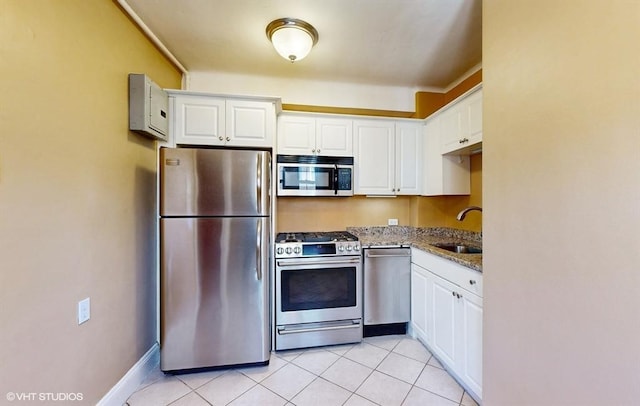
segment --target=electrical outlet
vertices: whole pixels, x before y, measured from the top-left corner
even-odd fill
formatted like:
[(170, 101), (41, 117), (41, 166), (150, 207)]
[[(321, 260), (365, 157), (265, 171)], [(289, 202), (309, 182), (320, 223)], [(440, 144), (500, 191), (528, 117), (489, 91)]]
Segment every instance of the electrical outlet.
[(90, 298), (85, 299), (78, 302), (78, 323), (79, 325), (89, 320), (90, 318)]
[(388, 225), (398, 225), (398, 219), (388, 219)]

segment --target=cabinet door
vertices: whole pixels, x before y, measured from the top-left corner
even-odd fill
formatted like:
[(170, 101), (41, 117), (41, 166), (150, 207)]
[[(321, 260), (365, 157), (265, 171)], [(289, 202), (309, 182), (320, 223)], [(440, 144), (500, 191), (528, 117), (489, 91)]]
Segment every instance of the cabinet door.
[(411, 322), (413, 327), (414, 333), (426, 343), (431, 345), (431, 340), (428, 333), (430, 331), (427, 326), (427, 305), (428, 301), (427, 280), (427, 271), (417, 265), (411, 263)]
[(396, 154), (395, 161), (395, 193), (399, 195), (420, 195), (422, 186), (422, 146), (424, 127), (421, 123), (396, 122), (395, 137)]
[(272, 147), (275, 134), (276, 119), (274, 103), (270, 102), (238, 100), (227, 100), (226, 105), (226, 128), (227, 132), (226, 137), (226, 146), (253, 147)]
[(334, 156), (353, 156), (353, 121), (348, 119), (316, 118), (316, 149), (315, 153), (319, 155)]
[(483, 302), (481, 298), (469, 292), (461, 291), (462, 298), (460, 299), (461, 305), (461, 328), (463, 355), (460, 360), (459, 370), (465, 383), (480, 397), (482, 396), (482, 328)]
[(456, 295), (456, 291), (457, 287), (453, 284), (430, 273), (430, 281), (429, 285), (431, 300), (429, 304), (429, 326), (433, 332), (432, 349), (439, 356), (440, 360), (454, 369), (460, 356), (460, 340), (458, 322), (459, 313), (458, 309), (458, 299)]
[(395, 126), (393, 121), (375, 120), (355, 120), (354, 127), (356, 150), (354, 155), (355, 167), (355, 194), (388, 195), (394, 195), (395, 135)]
[(469, 140), (468, 144), (471, 145), (482, 142), (482, 128), (483, 124), (482, 117), (483, 102), (482, 95), (482, 89), (469, 96), (466, 104), (468, 119), (467, 137)]
[(440, 117), (441, 124), (440, 131), (440, 152), (443, 154), (453, 151), (461, 147), (460, 140), (463, 138), (462, 133), (462, 116), (463, 112), (460, 106), (460, 103), (457, 104), (444, 111)]
[(441, 118), (437, 116), (427, 121), (426, 126), (423, 153), (423, 186), (422, 193), (427, 196), (442, 195), (466, 195), (470, 194), (470, 160), (468, 156), (442, 156), (440, 148)]
[(482, 89), (477, 89), (472, 92), (446, 110), (441, 115), (442, 123), (441, 132), (441, 154), (453, 153), (468, 154), (474, 145), (482, 141)]
[(281, 116), (278, 120), (278, 127), (277, 150), (279, 154), (292, 155), (310, 155), (315, 154), (316, 126), (316, 121), (314, 118), (301, 116)]
[(181, 96), (175, 98), (173, 116), (173, 127), (176, 144), (213, 145), (225, 145), (225, 101), (221, 99), (197, 96)]

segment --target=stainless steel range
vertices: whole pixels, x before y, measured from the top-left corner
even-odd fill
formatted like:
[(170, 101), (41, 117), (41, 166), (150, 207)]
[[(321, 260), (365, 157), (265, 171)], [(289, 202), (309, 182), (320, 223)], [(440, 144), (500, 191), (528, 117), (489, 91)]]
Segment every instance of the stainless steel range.
[(362, 340), (362, 289), (361, 246), (356, 236), (344, 231), (336, 232), (304, 233), (282, 233), (277, 235), (275, 245), (276, 271), (276, 311), (275, 318), (276, 322), (275, 349), (279, 350), (358, 342)]

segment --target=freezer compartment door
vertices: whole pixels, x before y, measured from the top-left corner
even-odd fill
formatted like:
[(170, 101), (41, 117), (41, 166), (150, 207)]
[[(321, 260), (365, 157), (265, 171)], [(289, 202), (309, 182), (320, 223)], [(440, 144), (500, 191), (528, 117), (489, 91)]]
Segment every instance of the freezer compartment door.
[(192, 148), (160, 148), (160, 216), (268, 216), (270, 212), (270, 189), (271, 157), (268, 151)]
[(269, 218), (259, 217), (243, 218), (164, 218), (160, 220), (161, 238), (161, 370), (167, 371), (264, 362), (269, 361), (270, 347), (268, 293), (269, 261)]

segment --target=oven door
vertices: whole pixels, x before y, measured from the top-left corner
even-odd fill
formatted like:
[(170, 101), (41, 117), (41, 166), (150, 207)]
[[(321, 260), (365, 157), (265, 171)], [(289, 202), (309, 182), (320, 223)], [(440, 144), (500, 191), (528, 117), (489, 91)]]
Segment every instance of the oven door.
[(284, 325), (310, 323), (362, 318), (362, 283), (361, 260), (360, 256), (349, 256), (349, 257), (278, 259), (276, 265), (276, 324), (280, 326)]

